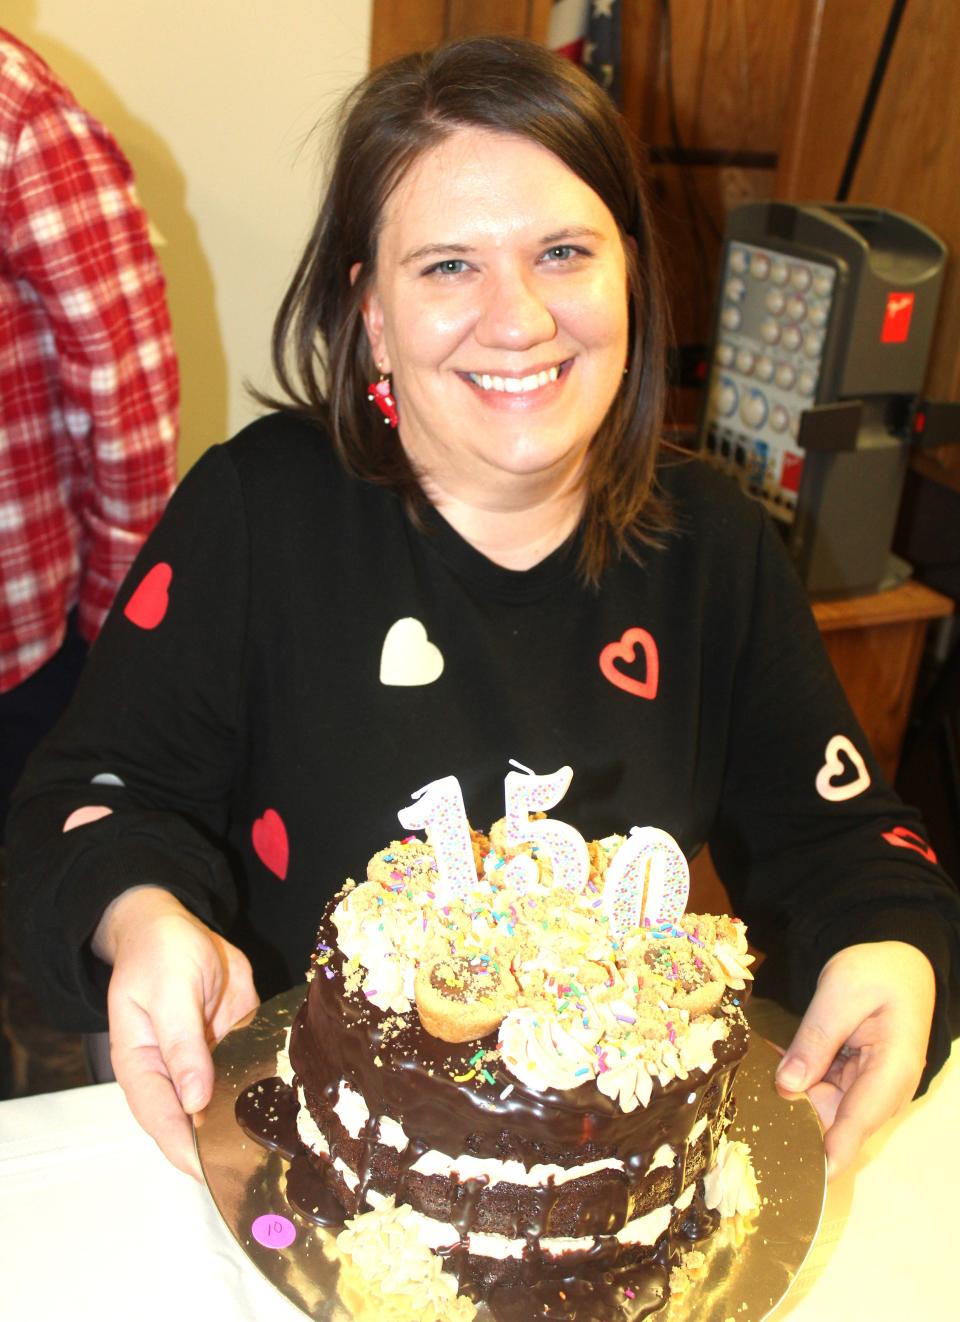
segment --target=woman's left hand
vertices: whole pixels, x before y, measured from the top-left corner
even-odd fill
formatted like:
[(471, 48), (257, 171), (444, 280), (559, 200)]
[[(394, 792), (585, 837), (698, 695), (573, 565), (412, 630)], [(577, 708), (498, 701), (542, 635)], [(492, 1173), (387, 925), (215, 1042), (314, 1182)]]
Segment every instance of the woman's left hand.
[(899, 941), (860, 944), (842, 949), (825, 964), (818, 980), (817, 990), (777, 1070), (776, 1084), (786, 1098), (806, 1091), (824, 1126), (829, 1178), (850, 1166), (863, 1142), (887, 1120), (909, 1104), (922, 1076), (935, 1002), (935, 977), (929, 960), (919, 949)]

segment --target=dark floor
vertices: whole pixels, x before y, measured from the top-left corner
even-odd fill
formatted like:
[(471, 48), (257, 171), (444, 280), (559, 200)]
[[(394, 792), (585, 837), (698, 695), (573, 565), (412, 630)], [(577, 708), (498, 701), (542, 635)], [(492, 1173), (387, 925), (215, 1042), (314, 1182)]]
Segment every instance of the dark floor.
[(58, 1032), (45, 1023), (39, 1012), (27, 978), (8, 937), (6, 921), (6, 874), (3, 853), (0, 849), (0, 1031), (9, 1041), (9, 1079), (5, 1081), (0, 1070), (0, 1099), (10, 1095), (20, 1097), (85, 1085), (90, 1082), (84, 1059), (81, 1035)]

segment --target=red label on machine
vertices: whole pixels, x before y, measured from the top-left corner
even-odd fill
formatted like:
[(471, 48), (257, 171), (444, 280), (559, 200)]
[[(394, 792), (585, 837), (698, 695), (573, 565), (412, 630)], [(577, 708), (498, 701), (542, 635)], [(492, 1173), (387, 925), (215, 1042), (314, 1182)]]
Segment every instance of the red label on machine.
[(798, 493), (803, 465), (803, 455), (792, 452), (784, 452), (780, 477), (780, 485), (783, 490)]
[(898, 292), (888, 294), (886, 304), (881, 336), (881, 343), (905, 343), (908, 338), (915, 298), (914, 292)]

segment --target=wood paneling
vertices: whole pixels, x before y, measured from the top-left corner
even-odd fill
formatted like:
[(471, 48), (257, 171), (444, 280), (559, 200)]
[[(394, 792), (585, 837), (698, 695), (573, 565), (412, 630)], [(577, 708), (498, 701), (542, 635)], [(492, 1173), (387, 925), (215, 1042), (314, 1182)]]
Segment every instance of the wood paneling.
[(446, 34), (447, 0), (386, 0), (373, 0), (371, 35), (371, 67), (375, 68), (401, 55), (431, 47), (443, 40)]
[[(795, 43), (795, 30), (808, 0), (780, 0), (774, 20), (767, 0), (671, 0), (669, 30), (664, 24), (662, 7), (647, 0), (623, 0), (623, 63), (624, 113), (649, 157), (657, 220), (663, 246), (675, 341), (679, 344), (705, 343), (710, 330), (722, 233), (730, 206), (771, 196), (774, 166), (782, 137), (788, 85), (787, 72)], [(759, 168), (736, 158), (740, 153), (771, 158), (769, 167)]]
[(835, 199), (890, 13), (891, 0), (870, 0), (869, 4), (843, 0), (802, 0), (792, 52), (792, 74), (789, 85), (775, 196), (794, 200)]
[(371, 40), (371, 67), (376, 67), (397, 56), (432, 47), (447, 39), (497, 33), (520, 36), (543, 42), (547, 38), (551, 0), (373, 0)]
[(696, 140), (691, 145), (704, 149), (780, 153), (790, 71), (797, 27), (804, 6), (800, 0), (778, 0), (774, 6), (767, 0), (715, 0), (708, 6), (709, 20), (703, 62)]
[(519, 36), (541, 41), (546, 40), (549, 4), (544, 5), (541, 0), (535, 3), (512, 0), (449, 0), (448, 11), (447, 36), (454, 38), (495, 33)]

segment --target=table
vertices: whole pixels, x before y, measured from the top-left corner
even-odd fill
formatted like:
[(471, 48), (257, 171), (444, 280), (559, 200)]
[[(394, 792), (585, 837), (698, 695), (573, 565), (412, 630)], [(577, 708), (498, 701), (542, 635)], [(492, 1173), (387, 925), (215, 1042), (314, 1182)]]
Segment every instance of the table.
[[(206, 1190), (172, 1168), (131, 1118), (118, 1085), (106, 1084), (0, 1103), (0, 1310), (12, 1322), (164, 1322), (303, 1322), (303, 1316), (256, 1271), (224, 1228)], [(846, 1322), (861, 1316), (875, 1322), (900, 1322), (907, 1317), (943, 1318), (951, 1312), (955, 1273), (950, 1230), (960, 1171), (954, 1119), (960, 1112), (960, 1050), (955, 1052), (928, 1094), (870, 1140), (856, 1170), (830, 1185), (821, 1233), (794, 1286), (775, 1314), (776, 1322)], [(759, 1006), (757, 1021), (768, 1037), (781, 1037), (790, 1026), (779, 1010)]]

